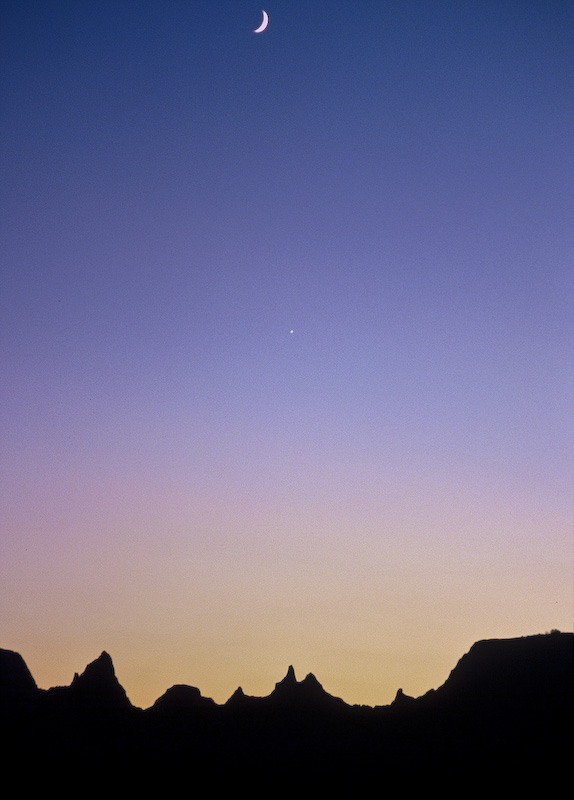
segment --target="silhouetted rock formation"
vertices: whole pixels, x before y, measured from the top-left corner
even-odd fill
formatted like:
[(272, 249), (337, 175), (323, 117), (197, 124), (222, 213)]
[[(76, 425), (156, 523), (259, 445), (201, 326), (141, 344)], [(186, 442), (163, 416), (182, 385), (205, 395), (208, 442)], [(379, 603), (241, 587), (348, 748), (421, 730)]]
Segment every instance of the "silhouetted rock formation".
[(287, 674), (284, 679), (277, 683), (273, 692), (268, 698), (268, 702), (276, 706), (289, 707), (290, 709), (302, 707), (317, 707), (321, 708), (332, 707), (342, 707), (346, 705), (342, 699), (334, 697), (325, 691), (314, 675), (310, 672), (301, 682), (297, 681), (293, 666), (289, 666)]
[(92, 709), (101, 711), (114, 711), (127, 709), (132, 707), (124, 689), (117, 680), (112, 660), (109, 654), (104, 651), (98, 658), (89, 664), (81, 675), (76, 673), (69, 687), (55, 687), (47, 691), (51, 698), (76, 709)]
[(288, 695), (293, 693), (297, 685), (296, 677), (293, 665), (289, 665), (286, 676), (282, 680), (276, 683), (274, 693), (277, 697), (284, 693)]
[(467, 654), (462, 657), (445, 682), (435, 693), (442, 702), (455, 701), (460, 704), (479, 706), (493, 704), (505, 706), (521, 704), (525, 698), (536, 698), (538, 702), (555, 703), (563, 698), (563, 690), (573, 686), (571, 664), (566, 656), (572, 645), (570, 635), (556, 632), (550, 634), (503, 640), (485, 640), (475, 643)]
[(242, 688), (239, 686), (227, 701), (226, 704), (227, 707), (243, 707), (246, 703), (254, 698), (246, 696)]
[(0, 649), (0, 710), (11, 708), (19, 709), (34, 705), (38, 692), (36, 683), (21, 655), (13, 651)]
[(400, 708), (413, 707), (413, 704), (417, 702), (414, 698), (404, 694), (402, 688), (398, 688), (395, 698), (391, 704), (391, 707), (396, 708), (396, 707)]
[(213, 699), (202, 696), (198, 688), (185, 685), (175, 685), (166, 691), (165, 694), (156, 700), (152, 708), (157, 711), (169, 711), (167, 712), (214, 708), (216, 705)]
[(483, 789), (512, 794), (537, 788), (546, 795), (558, 790), (567, 777), (573, 739), (574, 678), (574, 634), (556, 633), (514, 639), (477, 642), (458, 663), (442, 686), (416, 699), (406, 696), (400, 688), (390, 706), (351, 706), (326, 692), (312, 673), (298, 682), (292, 666), (268, 697), (248, 697), (239, 687), (224, 705), (217, 704), (193, 686), (175, 685), (145, 711), (133, 707), (116, 677), (110, 656), (104, 652), (66, 687), (39, 690), (20, 654), (0, 649), (0, 710), (4, 730), (10, 733), (5, 755), (10, 770), (24, 782), (13, 796), (34, 797), (56, 787), (59, 796), (78, 797), (78, 787), (98, 782), (108, 796), (169, 797), (180, 788), (181, 781), (206, 782), (206, 793), (219, 796), (245, 788), (252, 796), (271, 797), (289, 786), (303, 795), (323, 796), (333, 792), (364, 796), (376, 779), (379, 788), (394, 792), (396, 779), (403, 795), (436, 787), (443, 796), (468, 796), (481, 780)]
[(20, 654), (16, 652), (0, 648), (0, 692), (3, 696), (13, 694), (18, 695), (37, 691), (37, 685), (24, 660)]

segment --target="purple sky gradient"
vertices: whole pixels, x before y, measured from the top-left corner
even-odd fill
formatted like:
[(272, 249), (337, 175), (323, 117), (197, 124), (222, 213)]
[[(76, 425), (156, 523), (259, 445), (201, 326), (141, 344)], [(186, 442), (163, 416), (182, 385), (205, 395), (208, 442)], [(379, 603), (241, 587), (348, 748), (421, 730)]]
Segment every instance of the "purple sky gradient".
[(248, 693), (267, 693), (290, 665), (315, 672), (328, 690), (352, 702), (389, 703), (399, 685), (413, 695), (437, 685), (476, 639), (572, 628), (573, 410), (574, 7), (569, 2), (274, 2), (267, 5), (269, 28), (255, 36), (262, 9), (252, 2), (91, 0), (51, 3), (8, 0), (1, 11), (1, 338), (2, 380), (1, 645), (21, 651), (41, 686), (63, 683), (106, 648), (132, 701), (147, 706), (172, 683), (185, 681), (223, 702), (240, 682)]

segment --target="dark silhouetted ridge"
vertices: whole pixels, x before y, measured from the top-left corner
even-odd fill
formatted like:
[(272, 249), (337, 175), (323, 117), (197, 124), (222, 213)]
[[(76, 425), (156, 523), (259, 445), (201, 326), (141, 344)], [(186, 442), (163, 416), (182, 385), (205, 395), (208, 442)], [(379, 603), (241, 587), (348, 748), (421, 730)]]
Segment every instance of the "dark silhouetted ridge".
[(171, 712), (178, 711), (214, 708), (216, 705), (213, 699), (202, 696), (198, 688), (185, 685), (175, 685), (167, 690), (164, 695), (157, 699), (152, 707), (155, 711), (167, 711)]
[(226, 702), (225, 707), (238, 710), (241, 709), (253, 708), (265, 701), (265, 698), (256, 697), (244, 694), (242, 687), (238, 687)]
[(283, 695), (288, 696), (297, 688), (297, 681), (293, 665), (288, 666), (287, 673), (283, 679), (276, 683), (275, 689), (273, 694), (279, 696)]
[(19, 653), (4, 649), (0, 649), (0, 709), (28, 707), (35, 702), (38, 694), (37, 685), (24, 660)]
[(277, 683), (274, 690), (267, 700), (272, 704), (290, 707), (307, 706), (346, 706), (342, 699), (334, 697), (325, 691), (315, 676), (310, 672), (301, 682), (297, 681), (293, 666), (289, 666), (288, 671), (284, 679)]
[(352, 706), (326, 692), (312, 672), (299, 682), (292, 665), (267, 697), (249, 697), (240, 688), (221, 706), (192, 686), (175, 684), (146, 711), (133, 707), (117, 679), (110, 656), (105, 651), (67, 686), (40, 691), (20, 654), (0, 649), (0, 709), (8, 740), (4, 758), (10, 772), (26, 783), (13, 796), (39, 796), (51, 788), (61, 797), (77, 797), (79, 788), (100, 782), (100, 791), (110, 796), (174, 797), (183, 787), (204, 786), (203, 793), (223, 797), (243, 789), (253, 797), (270, 797), (287, 790), (312, 796), (369, 796), (375, 780), (378, 792), (411, 796), (435, 788), (448, 797), (464, 797), (481, 792), (511, 796), (535, 792), (554, 797), (568, 778), (573, 743), (574, 678), (574, 633), (554, 633), (513, 639), (477, 641), (459, 661), (443, 685), (418, 698), (407, 697), (400, 688), (390, 706)]
[(247, 698), (242, 688), (243, 687), (238, 687), (235, 691), (230, 697), (226, 703), (227, 706), (232, 705), (242, 705)]
[(402, 688), (398, 688), (395, 698), (391, 704), (391, 707), (397, 708), (405, 708), (410, 707), (411, 709), (416, 702), (415, 698), (409, 696), (404, 694)]
[(483, 640), (474, 644), (468, 653), (461, 658), (445, 682), (435, 693), (436, 699), (446, 703), (455, 702), (459, 705), (519, 705), (527, 698), (548, 704), (559, 702), (572, 695), (574, 684), (572, 679), (573, 637), (567, 633), (554, 632), (549, 634), (502, 640)]
[(82, 709), (86, 708), (96, 709), (100, 712), (105, 711), (119, 710), (131, 708), (131, 704), (124, 689), (117, 679), (112, 660), (109, 654), (104, 651), (98, 658), (89, 664), (81, 674), (76, 673), (69, 687), (56, 687), (47, 691), (54, 702), (60, 702), (71, 708)]

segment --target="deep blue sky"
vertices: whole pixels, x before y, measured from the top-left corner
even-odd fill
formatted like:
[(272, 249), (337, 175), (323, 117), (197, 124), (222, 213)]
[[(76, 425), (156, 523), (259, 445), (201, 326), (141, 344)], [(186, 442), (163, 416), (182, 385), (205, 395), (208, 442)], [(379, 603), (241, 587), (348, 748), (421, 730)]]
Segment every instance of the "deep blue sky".
[[(309, 666), (342, 660), (340, 689), (370, 703), (377, 689), (348, 675), (374, 672), (383, 639), (398, 653), (395, 628), (402, 620), (428, 663), (428, 647), (444, 665), (479, 637), (537, 632), (571, 621), (573, 188), (574, 6), (569, 2), (422, 2), (268, 2), (269, 28), (254, 36), (262, 8), (251, 2), (119, 0), (36, 2), (4, 2), (1, 23), (2, 407), (5, 514), (5, 606), (15, 621), (5, 636), (33, 652), (27, 662), (41, 675), (40, 653), (80, 636), (87, 659), (99, 642), (116, 657), (106, 625), (106, 596), (133, 610), (124, 623), (136, 653), (176, 616), (170, 646), (186, 653), (188, 625), (202, 643), (195, 670), (211, 672), (231, 634), (226, 625), (252, 633), (233, 638), (237, 678), (255, 648), (271, 673), (294, 652)], [(165, 615), (144, 624), (138, 615), (158, 590), (155, 580), (176, 592), (164, 599)], [(53, 622), (50, 642), (37, 633), (36, 603)], [(341, 622), (351, 606), (362, 621), (361, 636)], [(412, 667), (421, 692), (434, 679)], [(438, 628), (430, 647), (428, 614)], [(136, 691), (154, 683), (131, 677)], [(340, 632), (315, 643), (331, 625)]]

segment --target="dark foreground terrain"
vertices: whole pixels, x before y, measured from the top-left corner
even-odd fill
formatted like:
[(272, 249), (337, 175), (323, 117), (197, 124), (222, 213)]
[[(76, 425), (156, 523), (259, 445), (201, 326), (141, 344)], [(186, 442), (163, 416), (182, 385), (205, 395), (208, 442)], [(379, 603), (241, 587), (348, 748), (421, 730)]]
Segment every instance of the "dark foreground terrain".
[(110, 656), (104, 652), (67, 686), (40, 690), (19, 653), (0, 649), (0, 723), (7, 742), (2, 748), (2, 795), (7, 798), (38, 798), (50, 792), (59, 798), (228, 797), (242, 790), (249, 797), (412, 797), (437, 792), (444, 797), (501, 796), (563, 796), (571, 787), (572, 732), (574, 696), (574, 634), (555, 632), (543, 635), (477, 642), (460, 660), (443, 686), (414, 700), (399, 692), (392, 705), (379, 707), (351, 706), (325, 692), (313, 674), (298, 682), (292, 668), (267, 698), (248, 697), (239, 689), (221, 706), (189, 686), (173, 686), (148, 709), (134, 708), (117, 680)]

